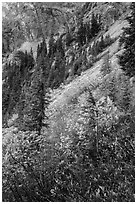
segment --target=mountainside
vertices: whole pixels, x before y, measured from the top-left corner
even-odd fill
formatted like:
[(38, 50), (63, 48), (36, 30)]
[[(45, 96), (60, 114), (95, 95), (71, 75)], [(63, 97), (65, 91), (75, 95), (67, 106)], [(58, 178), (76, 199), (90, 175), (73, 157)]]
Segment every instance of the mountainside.
[[(76, 95), (85, 87), (91, 85), (96, 88), (97, 85), (99, 85), (99, 83), (102, 83), (101, 78), (103, 78), (100, 72), (100, 69), (102, 65), (103, 61), (102, 57), (108, 52), (109, 52), (110, 60), (112, 64), (112, 71), (116, 70), (114, 69), (118, 70), (118, 65), (119, 67), (117, 60), (117, 56), (119, 53), (122, 54), (122, 49), (119, 48), (119, 40), (116, 40), (111, 46), (106, 49), (105, 50), (105, 51), (101, 53), (96, 57), (100, 58), (92, 67), (85, 71), (80, 74), (83, 76), (76, 77), (72, 82), (62, 88), (64, 89), (58, 94), (62, 94), (59, 97), (55, 95), (54, 97), (58, 98), (53, 103), (56, 105), (57, 102), (60, 105), (66, 104), (68, 102), (66, 101), (63, 102), (64, 99), (65, 101), (65, 95), (67, 95), (67, 92), (70, 96), (71, 94), (70, 98), (74, 96), (72, 95)], [(128, 26), (128, 23), (125, 21), (120, 22), (116, 22), (113, 26), (110, 27), (109, 31), (107, 31), (104, 35), (104, 36), (109, 34), (111, 37), (115, 38), (119, 37), (122, 32), (122, 28)], [(59, 98), (63, 97), (62, 98), (62, 99)]]
[[(58, 90), (59, 89), (56, 90), (52, 93), (53, 97), (53, 101), (50, 105), (51, 109), (55, 110), (55, 117), (57, 113), (57, 120), (54, 116), (54, 122), (56, 121), (56, 125), (55, 125), (58, 129), (58, 124), (60, 116), (60, 112), (65, 115), (66, 110), (67, 108), (68, 110), (66, 111), (70, 111), (70, 112), (66, 114), (66, 118), (69, 115), (67, 114), (74, 115), (73, 110), (68, 108), (72, 103), (73, 105), (73, 100), (77, 100), (78, 97), (84, 92), (85, 88), (89, 87), (90, 85), (92, 92), (92, 93), (96, 101), (98, 101), (107, 96), (107, 93), (101, 89), (101, 84), (108, 80), (112, 77), (119, 77), (122, 72), (118, 63), (118, 59), (117, 56), (122, 54), (123, 50), (119, 45), (119, 38), (112, 44), (112, 45), (108, 47), (101, 53), (96, 57), (100, 59), (92, 65), (92, 67), (85, 71), (81, 73), (81, 75), (75, 78), (68, 84), (63, 86)], [(117, 21), (114, 25), (113, 24), (105, 34), (104, 32), (104, 36), (108, 34), (114, 38), (116, 38), (120, 36), (123, 27), (128, 27), (128, 22), (126, 21)], [(108, 51), (109, 53), (109, 59), (111, 63), (111, 69), (112, 67), (111, 73), (105, 76), (106, 77), (102, 76), (101, 69), (103, 62), (103, 57)], [(119, 96), (121, 94), (119, 89)]]
[(3, 72), (2, 77), (3, 83), (2, 87), (3, 157), (3, 201), (10, 202), (133, 202), (135, 198), (135, 137), (135, 23), (135, 3), (126, 2), (28, 2), (3, 3), (2, 42)]

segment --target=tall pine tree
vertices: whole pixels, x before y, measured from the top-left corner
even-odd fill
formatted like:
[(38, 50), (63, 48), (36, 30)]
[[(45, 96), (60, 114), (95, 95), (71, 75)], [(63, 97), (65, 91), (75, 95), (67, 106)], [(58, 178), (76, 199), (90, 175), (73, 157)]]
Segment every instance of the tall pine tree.
[(45, 114), (45, 109), (49, 102), (49, 98), (46, 97), (46, 90), (43, 82), (42, 75), (42, 71), (41, 69), (37, 69), (33, 75), (31, 86), (26, 88), (25, 95), (25, 103), (23, 112), (24, 114), (23, 123), (24, 121), (24, 130), (35, 131), (37, 131), (40, 136), (41, 132), (43, 126), (48, 127), (47, 120), (44, 120), (48, 118), (47, 117)]
[(48, 117), (45, 114), (45, 108), (48, 106), (50, 98), (49, 100), (49, 98), (47, 86), (48, 72), (47, 74), (49, 66), (48, 67), (46, 62), (45, 64), (46, 55), (47, 53), (46, 54), (45, 44), (43, 44), (43, 48), (39, 54), (37, 58), (36, 67), (35, 65), (34, 71), (31, 78), (30, 83), (26, 88), (25, 93), (24, 91), (25, 97), (25, 101), (23, 113), (23, 121), (24, 125), (23, 130), (37, 131), (40, 136), (43, 125), (44, 126), (48, 127), (48, 123), (47, 121)]

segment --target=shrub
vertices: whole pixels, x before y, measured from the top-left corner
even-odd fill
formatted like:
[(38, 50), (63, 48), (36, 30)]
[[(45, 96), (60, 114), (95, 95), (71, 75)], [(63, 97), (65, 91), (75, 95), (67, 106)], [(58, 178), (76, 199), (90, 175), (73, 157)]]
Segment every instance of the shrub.
[[(90, 114), (95, 106), (90, 97), (86, 106), (82, 108), (80, 116), (83, 122), (82, 128), (75, 132), (69, 140), (64, 143), (61, 141), (54, 143), (47, 140), (45, 134), (39, 135), (34, 132), (20, 132), (14, 135), (14, 137), (7, 139), (5, 143), (3, 143), (3, 201), (10, 202), (70, 202), (129, 202), (133, 202), (135, 190), (134, 181), (135, 174), (134, 170), (135, 164), (134, 153), (135, 149), (134, 140), (134, 115), (129, 112), (115, 119), (112, 117), (110, 109), (112, 105), (100, 106), (96, 105), (98, 112), (95, 118), (95, 114)], [(94, 158), (95, 149), (93, 148), (93, 144), (96, 134), (96, 128), (92, 128), (93, 122), (90, 124), (91, 118), (98, 127), (98, 151)], [(85, 125), (84, 121), (88, 121)], [(102, 109), (104, 113), (102, 116)]]
[(54, 200), (51, 194), (51, 190), (54, 185), (54, 172), (55, 164), (58, 159), (58, 157), (53, 149), (52, 149), (54, 145), (50, 143), (46, 140), (45, 136), (41, 136), (34, 132), (28, 132), (24, 133), (20, 131), (15, 137), (10, 139), (9, 143), (3, 144), (3, 151), (4, 149), (3, 156), (3, 201), (8, 201), (12, 202), (16, 201), (21, 202), (19, 201), (25, 202), (25, 201), (29, 202), (36, 201), (52, 201)]

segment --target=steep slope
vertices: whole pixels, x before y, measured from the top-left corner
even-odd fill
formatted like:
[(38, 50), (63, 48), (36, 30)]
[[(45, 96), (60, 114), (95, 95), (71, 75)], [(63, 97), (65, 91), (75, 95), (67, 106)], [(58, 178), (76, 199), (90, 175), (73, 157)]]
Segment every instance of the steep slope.
[[(71, 82), (69, 84), (60, 86), (59, 88), (52, 91), (52, 101), (53, 101), (50, 105), (50, 109), (52, 113), (51, 119), (53, 126), (51, 127), (51, 131), (52, 133), (50, 137), (52, 138), (56, 131), (56, 127), (58, 127), (58, 122), (61, 117), (65, 118), (67, 119), (64, 119), (68, 121), (67, 116), (69, 119), (68, 114), (70, 113), (70, 119), (72, 123), (76, 120), (72, 121), (72, 119), (76, 117), (77, 119), (78, 109), (78, 103), (75, 108), (74, 106), (73, 108), (73, 101), (78, 99), (80, 95), (84, 92), (84, 89), (90, 86), (91, 86), (93, 93), (93, 95), (97, 101), (102, 97), (104, 96), (102, 91), (98, 88), (108, 77), (109, 80), (110, 75), (117, 73), (117, 75), (121, 72), (119, 68), (119, 66), (117, 62), (117, 54), (122, 52), (122, 50), (120, 50), (119, 43), (119, 37), (122, 33), (122, 28), (128, 26), (128, 24), (126, 20), (118, 20), (111, 26), (107, 32), (103, 34), (105, 36), (109, 34), (111, 37), (116, 39), (114, 43), (110, 46), (105, 49), (102, 53), (98, 54), (97, 58), (99, 59), (98, 61), (94, 63), (92, 67), (87, 70), (83, 72), (82, 72), (80, 76), (75, 76)], [(113, 68), (112, 72), (104, 77), (102, 75), (101, 71), (100, 71), (104, 60), (103, 59), (103, 55), (104, 57), (109, 50), (109, 54), (112, 68)], [(12, 127), (9, 131), (10, 133), (14, 132), (14, 127), (12, 130)], [(93, 42), (92, 42), (87, 46), (92, 46)], [(26, 48), (27, 50), (27, 46), (23, 45), (25, 50)], [(10, 120), (14, 122), (14, 117)], [(76, 111), (76, 115), (74, 115), (75, 109)], [(36, 48), (35, 44), (37, 43), (34, 43), (34, 47)], [(65, 130), (65, 124), (63, 124), (64, 128)], [(29, 48), (31, 49), (31, 45)], [(9, 121), (9, 125), (10, 127), (10, 123)], [(100, 39), (100, 37), (97, 38)], [(69, 107), (72, 106), (71, 108)]]
[[(104, 36), (110, 34), (110, 37), (111, 36), (116, 39), (114, 43), (97, 56), (99, 60), (93, 64), (93, 66), (89, 69), (81, 73), (81, 75), (74, 78), (69, 84), (61, 86), (59, 89), (53, 91), (52, 94), (52, 98), (53, 102), (50, 105), (50, 109), (52, 113), (51, 116), (51, 129), (50, 136), (49, 138), (53, 140), (53, 139), (58, 140), (60, 137), (60, 133), (61, 135), (63, 131), (65, 136), (66, 135), (71, 135), (79, 114), (80, 108), (80, 104), (79, 100), (83, 97), (83, 101), (85, 97), (83, 94), (86, 88), (91, 87), (92, 92), (94, 97), (96, 101), (104, 100), (104, 96), (107, 96), (105, 92), (99, 87), (111, 78), (115, 77), (119, 77), (122, 72), (122, 71), (119, 66), (118, 61), (117, 55), (118, 55), (122, 54), (123, 50), (123, 49), (119, 47), (119, 38), (122, 32), (123, 32), (121, 28), (129, 26), (128, 25), (127, 21), (125, 21), (119, 20), (114, 23), (106, 33), (104, 33)], [(109, 55), (111, 64), (112, 71), (108, 74), (105, 76), (102, 75), (101, 70), (104, 61), (103, 56), (105, 56), (109, 51)], [(121, 115), (123, 113), (118, 111), (116, 107), (114, 106), (114, 114), (117, 118), (117, 115)], [(107, 102), (113, 104), (111, 100), (108, 97), (108, 100), (111, 102)], [(69, 131), (65, 128), (68, 127)], [(68, 132), (66, 133), (67, 130)]]
[[(103, 52), (96, 57), (101, 58), (100, 60), (95, 63), (92, 67), (81, 74), (81, 76), (77, 77), (69, 84), (63, 87), (63, 90), (56, 94), (55, 92), (59, 92), (56, 90), (54, 93), (54, 100), (50, 107), (54, 108), (59, 109), (70, 102), (72, 97), (76, 97), (81, 93), (84, 88), (89, 86), (90, 84), (93, 88), (94, 91), (100, 83), (104, 80), (100, 71), (103, 61), (104, 60), (100, 57), (104, 56), (109, 50), (110, 59), (112, 64), (113, 70), (118, 69), (117, 56), (118, 52), (122, 52), (122, 50), (119, 51), (119, 40), (116, 40), (114, 43)], [(119, 37), (122, 32), (122, 28), (125, 27), (129, 26), (128, 25), (127, 21), (117, 21), (114, 25), (110, 27), (110, 28), (104, 35), (104, 36), (109, 34), (111, 36), (114, 38), (115, 38)]]
[[(20, 52), (22, 57), (19, 66), (17, 66), (19, 61), (18, 52), (12, 57), (11, 55), (12, 66), (7, 66), (11, 72), (10, 76), (16, 76), (16, 78), (11, 77), (9, 81), (8, 92), (4, 91), (5, 95), (3, 104), (8, 104), (12, 111), (9, 115), (7, 110), (3, 105), (6, 114), (2, 132), (3, 138), (3, 201), (14, 202), (104, 202), (133, 202), (135, 199), (135, 175), (134, 171), (135, 167), (135, 150), (134, 139), (135, 119), (134, 115), (135, 79), (126, 75), (122, 66), (120, 66), (120, 55), (123, 56), (126, 49), (125, 41), (121, 42), (123, 35), (123, 28), (131, 26), (127, 17), (126, 3), (104, 2), (87, 2), (82, 5), (79, 3), (79, 9), (74, 12), (77, 16), (80, 27), (76, 24), (70, 36), (70, 41), (65, 38), (57, 37), (55, 43), (52, 35), (47, 46), (43, 40), (37, 48), (37, 42), (27, 42), (22, 45)], [(16, 106), (12, 106), (13, 97), (8, 100), (10, 94), (14, 96), (17, 102)], [(18, 87), (21, 88), (20, 98), (17, 98), (18, 94)], [(27, 55), (26, 50), (31, 51), (30, 56)], [(23, 78), (21, 85), (17, 79)], [(17, 69), (23, 71), (16, 74)], [(52, 79), (53, 84), (47, 83)], [(11, 85), (15, 82), (15, 89)], [(24, 72), (30, 74), (25, 76)], [(15, 59), (18, 59), (14, 65)], [(50, 77), (46, 77), (49, 73)], [(129, 48), (132, 48), (129, 43)]]

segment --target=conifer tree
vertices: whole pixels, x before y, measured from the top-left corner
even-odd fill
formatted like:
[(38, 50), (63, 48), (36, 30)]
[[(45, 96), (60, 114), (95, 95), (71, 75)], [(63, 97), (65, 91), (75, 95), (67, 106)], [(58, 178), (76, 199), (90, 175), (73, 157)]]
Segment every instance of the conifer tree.
[(98, 45), (98, 52), (102, 52), (104, 48), (104, 44), (105, 45), (103, 36), (102, 34), (101, 39)]
[(63, 44), (62, 42), (62, 38), (60, 36), (56, 42), (56, 52), (60, 52), (61, 53), (61, 57), (64, 57), (65, 55)]
[(95, 40), (91, 48), (91, 52), (92, 56), (96, 57), (98, 53), (98, 40), (96, 43)]
[(117, 106), (124, 111), (127, 112), (131, 109), (131, 101), (134, 100), (132, 97), (131, 89), (130, 84), (129, 77), (124, 74), (126, 73), (122, 73), (117, 80), (116, 82), (115, 80), (115, 85), (119, 86), (118, 87), (117, 90), (118, 88), (117, 95)]
[(3, 82), (2, 87), (2, 122), (3, 126), (7, 126), (7, 120), (8, 110), (10, 98), (10, 88), (7, 82)]
[(26, 88), (25, 93), (25, 99), (24, 112), (23, 110), (24, 116), (24, 130), (37, 131), (39, 135), (41, 134), (41, 130), (43, 126), (48, 126), (47, 123), (44, 123), (45, 117), (45, 106), (49, 105), (48, 104), (48, 100), (49, 99), (45, 98), (45, 87), (43, 81), (43, 77), (41, 68), (37, 68), (37, 69), (33, 74), (31, 84), (31, 86)]
[(100, 30), (100, 25), (97, 19), (97, 16), (94, 15), (94, 12), (92, 15), (91, 24), (91, 28), (90, 32), (92, 33), (92, 37), (95, 37), (98, 33)]
[(90, 31), (90, 23), (85, 23), (84, 28), (85, 28), (86, 36), (87, 37), (86, 42), (89, 42), (92, 38), (92, 33)]
[(48, 54), (49, 58), (52, 58), (53, 57), (56, 50), (55, 41), (53, 36), (52, 34), (49, 40), (49, 50)]
[(121, 67), (129, 77), (133, 77), (135, 74), (135, 4), (136, 3), (132, 2), (130, 8), (131, 8), (131, 12), (130, 16), (127, 17), (127, 21), (128, 21), (130, 26), (128, 28), (124, 28), (124, 31), (122, 36), (120, 40), (121, 45), (122, 44), (124, 43), (124, 49), (125, 49), (124, 53), (120, 56), (119, 57), (119, 63), (121, 66)]
[(76, 124), (77, 133), (79, 136), (79, 149), (83, 155), (83, 158), (92, 159), (94, 165), (96, 166), (97, 164), (97, 160), (98, 144), (97, 121), (97, 111), (96, 104), (91, 91), (90, 88), (88, 88), (85, 90), (88, 95), (88, 97), (87, 101), (84, 105), (83, 104), (81, 109), (79, 118)]
[(69, 31), (66, 35), (66, 38), (65, 43), (66, 43), (66, 47), (69, 47), (74, 40), (73, 35), (72, 37), (72, 33), (71, 35)]
[(34, 71), (30, 80), (30, 85), (29, 83), (26, 87), (25, 93), (25, 97), (24, 112), (23, 110), (24, 116), (24, 129), (27, 130), (33, 130), (37, 131), (39, 135), (41, 134), (41, 130), (43, 126), (44, 126), (48, 127), (47, 122), (45, 122), (46, 117), (45, 113), (45, 109), (48, 105), (49, 103), (49, 99), (47, 95), (47, 86), (48, 72), (49, 66), (47, 66), (47, 55), (46, 51), (47, 51), (45, 43), (43, 42), (40, 49), (40, 46), (37, 51), (38, 51), (37, 56), (37, 60), (36, 65)]

